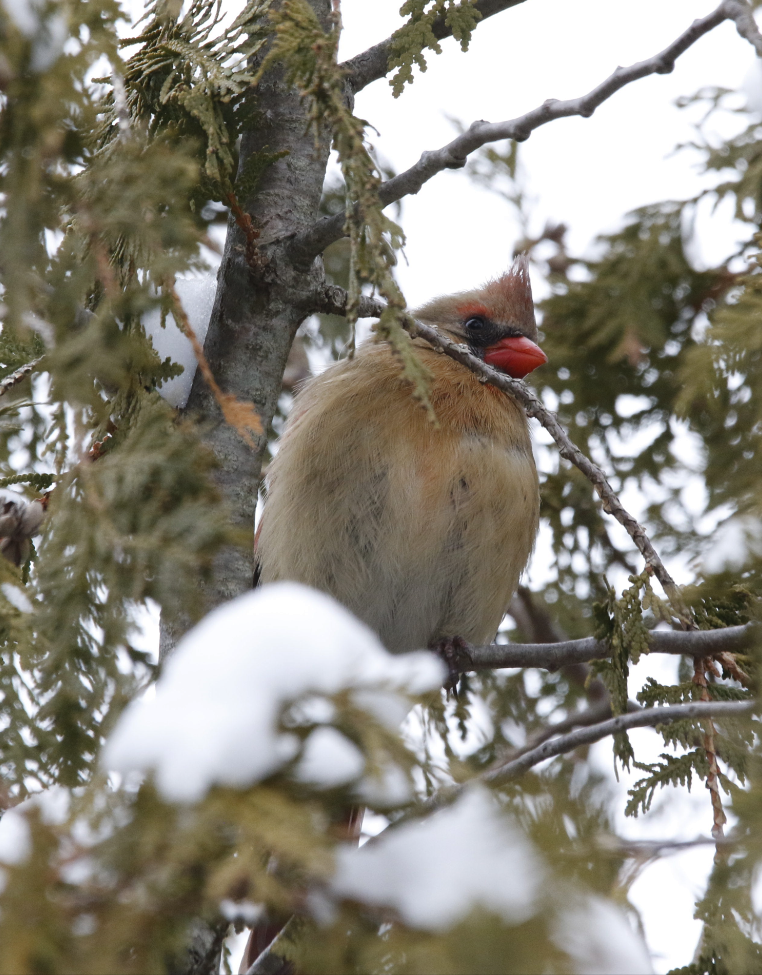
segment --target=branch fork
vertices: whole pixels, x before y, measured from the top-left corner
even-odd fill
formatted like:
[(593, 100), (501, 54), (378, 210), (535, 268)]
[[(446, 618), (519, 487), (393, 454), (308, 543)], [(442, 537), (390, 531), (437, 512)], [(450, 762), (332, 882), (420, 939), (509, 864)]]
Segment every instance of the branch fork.
[[(625, 67), (618, 66), (610, 76), (585, 95), (569, 100), (550, 99), (522, 116), (501, 122), (476, 121), (464, 132), (440, 149), (424, 151), (416, 164), (383, 183), (378, 192), (379, 202), (384, 207), (412, 194), (417, 194), (426, 182), (445, 169), (462, 168), (470, 155), (486, 144), (508, 139), (520, 142), (527, 140), (534, 130), (556, 119), (573, 116), (590, 117), (597, 107), (626, 85), (652, 74), (667, 74), (673, 70), (676, 60), (698, 40), (726, 20), (734, 21), (739, 34), (751, 44), (762, 58), (762, 37), (754, 19), (752, 9), (745, 0), (723, 0), (716, 9), (705, 17), (696, 20), (674, 41), (662, 51), (648, 59)], [(317, 221), (311, 228), (295, 237), (289, 246), (294, 254), (317, 256), (331, 243), (345, 235), (345, 215), (338, 215)], [(346, 64), (361, 63), (367, 53)]]

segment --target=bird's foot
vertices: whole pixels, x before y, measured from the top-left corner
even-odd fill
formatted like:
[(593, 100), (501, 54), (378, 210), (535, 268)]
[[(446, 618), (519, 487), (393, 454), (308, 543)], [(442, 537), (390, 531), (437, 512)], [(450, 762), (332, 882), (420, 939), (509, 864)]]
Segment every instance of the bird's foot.
[(460, 637), (454, 636), (440, 639), (431, 645), (430, 649), (445, 662), (448, 669), (448, 676), (443, 686), (449, 695), (451, 691), (456, 698), (458, 694), (458, 688), (462, 673), (467, 664), (472, 664), (473, 660), (468, 643)]

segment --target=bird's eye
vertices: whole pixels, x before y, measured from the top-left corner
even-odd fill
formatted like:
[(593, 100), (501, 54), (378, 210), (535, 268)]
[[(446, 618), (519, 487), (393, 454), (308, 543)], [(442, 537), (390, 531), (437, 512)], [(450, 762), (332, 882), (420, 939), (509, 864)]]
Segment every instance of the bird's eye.
[(484, 318), (478, 317), (473, 317), (468, 319), (465, 323), (466, 328), (472, 331), (477, 331), (483, 328), (485, 324)]

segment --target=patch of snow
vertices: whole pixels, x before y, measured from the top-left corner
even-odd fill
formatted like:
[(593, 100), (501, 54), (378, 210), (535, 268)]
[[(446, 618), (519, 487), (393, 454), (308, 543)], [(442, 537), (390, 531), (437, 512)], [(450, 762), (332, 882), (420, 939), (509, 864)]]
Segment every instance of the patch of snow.
[(333, 727), (322, 727), (313, 731), (306, 742), (301, 759), (294, 772), (294, 776), (297, 780), (326, 788), (336, 787), (357, 779), (363, 772), (365, 765), (363, 753), (350, 741)]
[(339, 849), (332, 889), (339, 896), (395, 909), (411, 927), (441, 932), (458, 923), (477, 905), (501, 915), (508, 923), (519, 924), (533, 915), (545, 871), (530, 842), (502, 812), (486, 791), (475, 789), (467, 792), (451, 807), (435, 814), (426, 822), (405, 824), (360, 849)]
[(338, 694), (342, 690), (371, 689), (415, 694), (437, 687), (445, 677), (443, 663), (427, 652), (390, 656), (375, 634), (329, 596), (295, 583), (285, 582), (265, 586), (216, 609), (182, 639), (166, 666), (152, 699), (134, 702), (126, 709), (104, 748), (103, 767), (122, 773), (155, 771), (158, 788), (168, 801), (195, 802), (214, 784), (245, 788), (275, 772), (298, 755), (299, 738), (280, 729), (280, 719), (285, 707), (305, 696)]
[(300, 700), (290, 708), (287, 716), (289, 725), (329, 724), (336, 716), (336, 708), (333, 702), (324, 697), (314, 695)]
[(383, 725), (393, 730), (398, 728), (408, 713), (409, 709), (405, 702), (393, 691), (384, 692), (377, 689), (370, 690), (366, 689), (361, 689), (354, 692), (352, 696), (353, 703), (359, 708), (370, 714)]
[(650, 975), (654, 970), (642, 939), (633, 931), (626, 918), (614, 905), (598, 897), (588, 897), (581, 903), (564, 911), (556, 922), (554, 939), (557, 945), (568, 954), (576, 966), (574, 970), (579, 975)]
[(32, 604), (24, 592), (16, 586), (10, 583), (1, 583), (0, 588), (4, 596), (12, 606), (21, 612), (26, 614), (34, 612)]
[[(162, 359), (168, 358), (185, 368), (181, 375), (163, 383), (158, 392), (170, 405), (182, 409), (187, 403), (196, 369), (197, 363), (190, 341), (180, 330), (171, 314), (166, 317), (165, 328), (161, 328), (161, 313), (156, 307), (142, 316), (142, 323), (147, 335), (151, 338), (154, 348)], [(215, 273), (198, 278), (176, 280), (176, 289), (191, 326), (202, 346), (207, 333), (216, 292), (217, 283)]]

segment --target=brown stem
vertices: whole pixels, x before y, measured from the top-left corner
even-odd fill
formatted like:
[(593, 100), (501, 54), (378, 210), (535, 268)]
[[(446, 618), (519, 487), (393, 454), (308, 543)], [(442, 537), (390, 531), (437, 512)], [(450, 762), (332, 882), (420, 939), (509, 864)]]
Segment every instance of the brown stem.
[[(704, 728), (703, 747), (707, 758), (709, 769), (706, 782), (706, 786), (710, 793), (713, 813), (712, 836), (716, 839), (722, 839), (724, 835), (723, 827), (727, 820), (723, 807), (720, 793), (719, 782), (720, 773), (717, 761), (715, 738), (716, 730), (711, 716), (706, 716), (702, 722)], [(695, 659), (694, 666), (693, 682), (701, 688), (700, 700), (704, 702), (712, 702), (708, 690), (706, 673), (710, 671), (718, 676), (712, 660), (706, 656)]]

